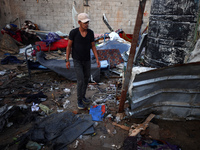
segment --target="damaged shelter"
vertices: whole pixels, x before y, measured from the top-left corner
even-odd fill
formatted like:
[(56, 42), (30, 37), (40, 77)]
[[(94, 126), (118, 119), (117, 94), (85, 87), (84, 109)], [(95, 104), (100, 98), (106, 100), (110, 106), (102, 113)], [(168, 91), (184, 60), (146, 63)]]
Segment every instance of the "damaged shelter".
[[(200, 145), (199, 126), (200, 113), (199, 102), (200, 91), (199, 86), (200, 81), (199, 72), (200, 67), (199, 12), (199, 1), (189, 0), (178, 1), (166, 0), (144, 0), (138, 1), (134, 0), (126, 1), (119, 0), (101, 1), (89, 0), (63, 1), (42, 0), (32, 1), (27, 0), (21, 1), (2, 0), (0, 8), (1, 32), (0, 51), (1, 55), (0, 78), (0, 136), (1, 142), (0, 149), (29, 150), (34, 149), (41, 150), (46, 149), (65, 150), (78, 149), (82, 150), (89, 149), (105, 150), (109, 149), (122, 150), (153, 149), (170, 149), (177, 150), (198, 149)], [(91, 66), (90, 79), (85, 96), (92, 102), (82, 110), (78, 110), (76, 101), (77, 87), (75, 71), (72, 58), (70, 54), (70, 70), (66, 69), (66, 51), (70, 30), (78, 27), (77, 15), (82, 12), (87, 12), (91, 18), (89, 26), (94, 32), (94, 40), (101, 67), (98, 68), (94, 55), (91, 49)]]
[(136, 117), (145, 116), (146, 113), (153, 112), (157, 113), (156, 117), (160, 119), (176, 120), (187, 119), (191, 120), (192, 119), (199, 120), (199, 109), (198, 107), (199, 103), (198, 99), (199, 95), (198, 89), (199, 79), (198, 70), (199, 62), (191, 63), (187, 59), (191, 54), (191, 49), (193, 48), (195, 29), (198, 18), (197, 14), (198, 10), (198, 2), (190, 1), (190, 7), (183, 9), (184, 3), (180, 4), (176, 9), (172, 9), (176, 2), (172, 2), (167, 5), (163, 5), (161, 1), (154, 0), (152, 4), (151, 13), (149, 23), (149, 29), (146, 50), (145, 49), (144, 63), (146, 68), (133, 67), (132, 71), (133, 77), (131, 85), (129, 89), (131, 108), (130, 114)]

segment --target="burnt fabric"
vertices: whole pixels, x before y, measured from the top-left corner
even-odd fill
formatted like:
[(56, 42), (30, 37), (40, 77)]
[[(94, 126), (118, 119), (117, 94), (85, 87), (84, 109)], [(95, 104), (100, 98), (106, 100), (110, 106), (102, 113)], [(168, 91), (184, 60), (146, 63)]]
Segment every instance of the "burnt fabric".
[(29, 20), (26, 20), (23, 24), (21, 29), (21, 33), (22, 43), (26, 45), (31, 44), (33, 44), (34, 45), (36, 41), (40, 41), (35, 32), (35, 31), (32, 30), (39, 30), (38, 25)]
[(40, 91), (39, 93), (31, 95), (28, 96), (26, 100), (26, 103), (30, 103), (33, 102), (39, 104), (40, 102), (40, 98), (47, 98), (47, 96), (43, 94), (44, 93)]

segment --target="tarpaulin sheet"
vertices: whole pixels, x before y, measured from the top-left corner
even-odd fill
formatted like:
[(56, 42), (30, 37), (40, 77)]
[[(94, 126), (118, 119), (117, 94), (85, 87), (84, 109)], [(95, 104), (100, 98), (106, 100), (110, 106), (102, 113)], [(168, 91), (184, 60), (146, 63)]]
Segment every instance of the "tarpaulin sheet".
[[(49, 60), (45, 58), (45, 53), (42, 51), (38, 52), (37, 51), (36, 55), (38, 62), (42, 65), (54, 71), (60, 75), (61, 75), (66, 78), (72, 81), (76, 81), (77, 80), (74, 67), (73, 60), (70, 60), (70, 69), (68, 69), (66, 68), (66, 64), (65, 60), (49, 59)], [(95, 82), (99, 82), (100, 80), (100, 68), (97, 67), (97, 63), (96, 62), (91, 64), (91, 75), (92, 77)]]
[[(56, 113), (52, 114), (45, 118), (44, 118), (37, 122), (29, 132), (24, 135), (19, 145), (18, 149), (23, 148), (23, 147), (26, 143), (27, 139), (32, 141), (46, 144), (51, 145), (53, 150), (66, 150), (67, 148), (66, 146), (72, 142), (81, 135), (86, 133), (90, 134), (94, 133), (93, 123), (91, 115), (85, 114), (87, 115), (76, 115), (70, 112), (65, 112), (61, 113)], [(89, 129), (93, 127), (93, 130)], [(88, 133), (87, 130), (91, 130)]]
[(90, 109), (89, 115), (90, 113), (92, 116), (92, 120), (95, 121), (103, 121), (103, 119), (105, 112), (105, 105), (94, 105), (96, 106), (91, 106)]

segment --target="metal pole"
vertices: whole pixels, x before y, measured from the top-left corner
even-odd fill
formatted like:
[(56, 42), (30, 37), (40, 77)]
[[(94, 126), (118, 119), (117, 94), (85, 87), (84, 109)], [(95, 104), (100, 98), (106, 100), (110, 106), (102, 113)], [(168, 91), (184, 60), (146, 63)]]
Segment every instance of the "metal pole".
[(142, 0), (139, 2), (139, 6), (137, 15), (136, 22), (133, 34), (133, 38), (132, 39), (130, 52), (128, 60), (127, 67), (125, 75), (124, 83), (121, 93), (121, 98), (119, 108), (119, 113), (122, 113), (124, 110), (124, 105), (126, 98), (126, 96), (128, 89), (130, 79), (133, 65), (133, 60), (134, 58), (137, 45), (139, 34), (141, 28), (143, 16), (144, 11), (146, 2), (146, 0)]

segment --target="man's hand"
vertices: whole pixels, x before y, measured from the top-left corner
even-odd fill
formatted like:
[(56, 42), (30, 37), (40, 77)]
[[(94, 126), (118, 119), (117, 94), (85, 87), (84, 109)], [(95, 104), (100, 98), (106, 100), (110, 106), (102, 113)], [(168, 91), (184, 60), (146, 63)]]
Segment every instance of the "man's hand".
[(99, 60), (95, 61), (97, 62), (97, 66), (99, 69), (101, 65), (99, 61)]
[(69, 57), (71, 50), (73, 41), (69, 39), (68, 41), (68, 45), (66, 49), (66, 57), (65, 62), (66, 60), (66, 68), (69, 69), (70, 67)]
[(69, 69), (70, 67), (70, 62), (68, 62), (70, 61), (66, 62), (66, 68)]

